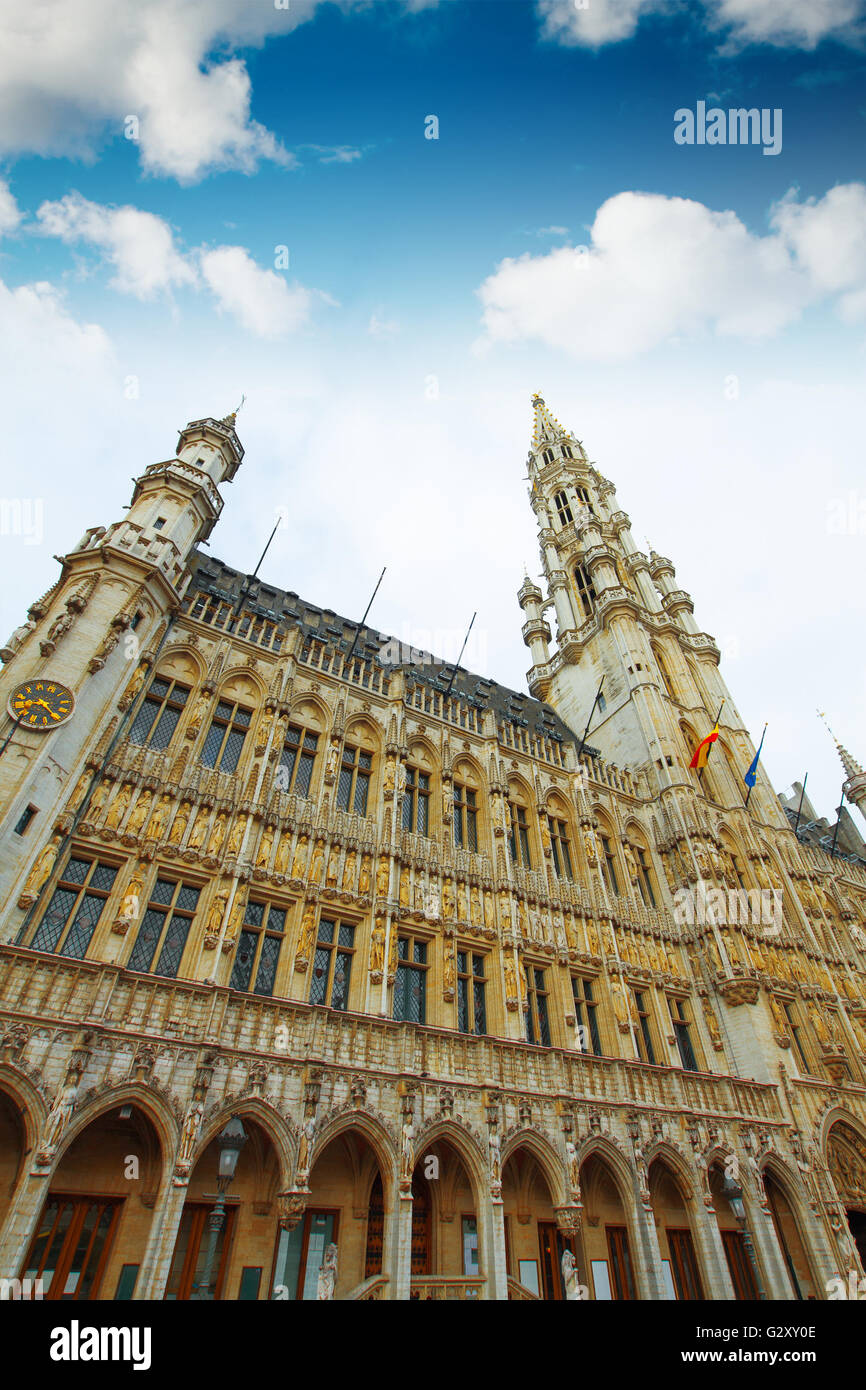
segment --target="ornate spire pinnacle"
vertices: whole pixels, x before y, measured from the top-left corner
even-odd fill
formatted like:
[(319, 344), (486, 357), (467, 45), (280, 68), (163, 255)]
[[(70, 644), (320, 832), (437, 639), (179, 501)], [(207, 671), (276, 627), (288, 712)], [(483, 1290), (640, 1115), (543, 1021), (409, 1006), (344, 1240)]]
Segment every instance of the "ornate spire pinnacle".
[(576, 443), (583, 450), (575, 436), (562, 425), (550, 412), (544, 400), (539, 393), (534, 393), (531, 399), (534, 413), (532, 444), (533, 451), (546, 444), (564, 440)]
[(823, 712), (818, 710), (819, 716), (825, 724), (834, 742), (845, 772), (847, 781), (866, 776), (863, 769), (836, 737)]

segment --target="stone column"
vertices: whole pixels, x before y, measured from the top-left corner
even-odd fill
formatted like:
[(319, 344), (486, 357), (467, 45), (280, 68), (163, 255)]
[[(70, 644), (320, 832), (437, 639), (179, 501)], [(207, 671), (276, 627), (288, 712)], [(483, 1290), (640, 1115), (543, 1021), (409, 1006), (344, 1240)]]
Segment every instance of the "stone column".
[(5, 1278), (17, 1277), (30, 1245), (37, 1222), (49, 1190), (52, 1175), (48, 1173), (33, 1173), (28, 1167), (20, 1178), (0, 1234), (0, 1268)]
[(636, 1184), (635, 1191), (634, 1224), (639, 1243), (636, 1253), (635, 1268), (639, 1293), (642, 1297), (655, 1301), (663, 1301), (669, 1298), (662, 1276), (662, 1260), (653, 1211), (645, 1206)]
[(481, 1272), (486, 1278), (485, 1298), (495, 1300), (508, 1300), (506, 1261), (504, 1206), (501, 1196), (496, 1197), (482, 1193), (478, 1212), (479, 1262)]
[(701, 1267), (701, 1273), (705, 1296), (709, 1299), (731, 1301), (735, 1299), (735, 1293), (714, 1208), (708, 1206), (697, 1196), (692, 1203), (692, 1230)]
[(399, 1171), (395, 1174), (394, 1189), (397, 1194), (395, 1209), (391, 1216), (392, 1228), (392, 1237), (389, 1243), (390, 1257), (387, 1271), (390, 1277), (390, 1286), (389, 1295), (391, 1299), (409, 1301), (411, 1292), (411, 1263), (413, 1200), (411, 1192), (399, 1192)]
[(796, 1298), (778, 1240), (771, 1215), (753, 1202), (747, 1209), (746, 1222), (752, 1237), (766, 1295), (768, 1300), (792, 1300)]
[(134, 1300), (161, 1300), (164, 1296), (188, 1189), (187, 1185), (179, 1186), (169, 1183), (160, 1192), (133, 1296)]

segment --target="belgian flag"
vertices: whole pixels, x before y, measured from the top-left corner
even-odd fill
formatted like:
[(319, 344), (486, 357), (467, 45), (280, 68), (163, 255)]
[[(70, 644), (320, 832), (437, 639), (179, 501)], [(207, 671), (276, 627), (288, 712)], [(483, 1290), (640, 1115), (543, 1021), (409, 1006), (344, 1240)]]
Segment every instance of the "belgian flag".
[(691, 760), (690, 767), (702, 770), (706, 764), (712, 744), (718, 739), (719, 733), (719, 723), (717, 721), (711, 733), (704, 738), (698, 745)]

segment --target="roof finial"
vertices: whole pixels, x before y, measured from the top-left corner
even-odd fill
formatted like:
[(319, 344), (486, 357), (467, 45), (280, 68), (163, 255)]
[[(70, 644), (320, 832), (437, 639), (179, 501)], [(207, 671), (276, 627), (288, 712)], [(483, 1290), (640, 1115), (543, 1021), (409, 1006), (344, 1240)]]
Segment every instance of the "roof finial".
[(223, 422), (233, 427), (235, 425), (237, 416), (243, 407), (246, 397), (244, 392), (237, 408), (224, 418)]

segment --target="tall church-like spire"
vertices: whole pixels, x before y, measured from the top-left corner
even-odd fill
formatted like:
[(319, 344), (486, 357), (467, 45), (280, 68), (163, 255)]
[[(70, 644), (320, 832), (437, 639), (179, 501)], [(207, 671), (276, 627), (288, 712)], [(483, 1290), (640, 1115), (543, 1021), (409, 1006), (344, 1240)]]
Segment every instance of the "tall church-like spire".
[[(630, 519), (618, 502), (615, 485), (591, 462), (581, 441), (554, 416), (539, 393), (532, 396), (533, 422), (528, 464), (529, 500), (537, 519), (542, 587), (524, 581), (518, 596), (525, 618), (522, 633), (534, 661), (527, 678), (532, 695), (548, 701), (578, 735), (582, 734), (602, 677), (604, 700), (594, 717), (591, 740), (612, 763), (644, 770), (659, 789), (674, 782), (692, 786), (688, 765), (694, 745), (712, 729), (721, 705), (724, 713), (716, 777), (705, 778), (727, 805), (742, 803), (736, 769), (749, 767), (755, 750), (719, 670), (720, 652), (713, 638), (698, 628), (690, 595), (679, 586), (672, 562), (661, 554), (641, 552), (632, 536)], [(782, 813), (769, 786), (758, 793), (765, 815), (780, 821)], [(550, 631), (544, 614), (554, 610), (556, 650), (549, 650)]]

